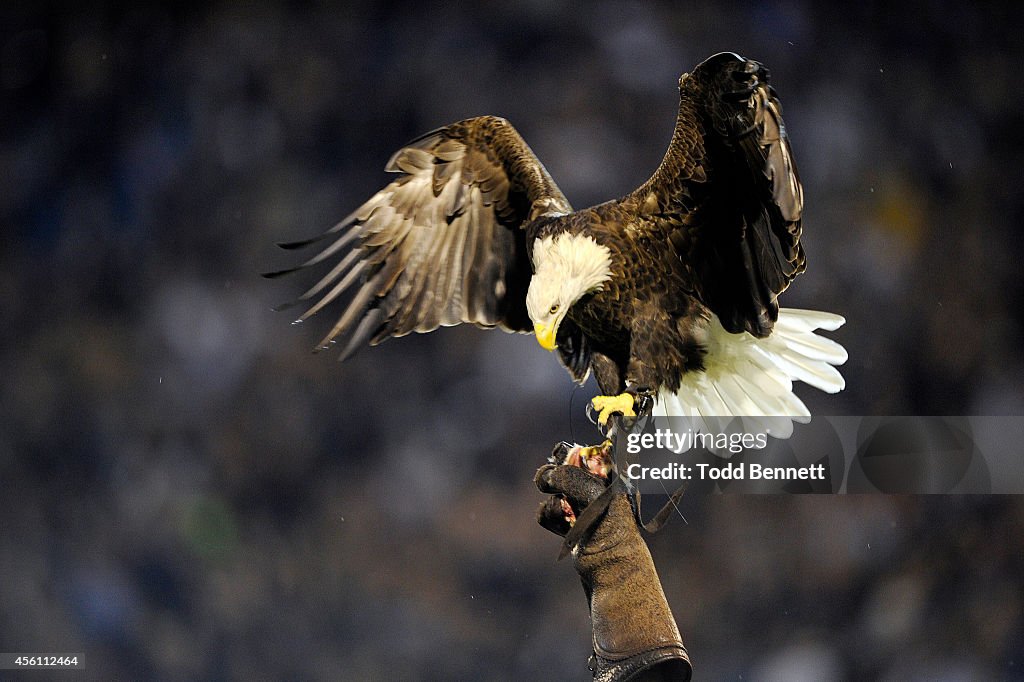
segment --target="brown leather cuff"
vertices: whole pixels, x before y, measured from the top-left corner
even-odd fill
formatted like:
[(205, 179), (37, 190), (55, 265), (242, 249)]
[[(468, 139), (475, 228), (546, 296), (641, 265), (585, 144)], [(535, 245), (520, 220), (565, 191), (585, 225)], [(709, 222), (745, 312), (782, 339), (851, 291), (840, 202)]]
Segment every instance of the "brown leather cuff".
[(605, 680), (659, 679), (688, 680), (691, 674), (689, 658), (664, 593), (649, 551), (639, 532), (628, 499), (620, 493), (611, 501), (606, 516), (587, 542), (574, 553), (574, 562), (590, 602), (593, 636), (595, 678)]
[(591, 656), (590, 667), (595, 682), (685, 682), (691, 680), (692, 670), (686, 649), (681, 646), (668, 646), (640, 653), (623, 660), (607, 660), (596, 654)]

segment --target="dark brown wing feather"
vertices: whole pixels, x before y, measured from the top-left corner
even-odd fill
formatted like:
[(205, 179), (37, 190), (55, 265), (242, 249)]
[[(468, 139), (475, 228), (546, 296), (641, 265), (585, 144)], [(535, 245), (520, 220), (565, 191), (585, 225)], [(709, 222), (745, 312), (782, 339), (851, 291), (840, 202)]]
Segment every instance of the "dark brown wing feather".
[(672, 145), (656, 174), (635, 195), (641, 201), (653, 192), (662, 211), (663, 228), (668, 230), (673, 246), (689, 270), (692, 288), (729, 332), (747, 331), (760, 338), (769, 335), (778, 315), (777, 297), (805, 267), (805, 256), (800, 242), (803, 195), (781, 114), (781, 104), (768, 84), (768, 72), (758, 63), (727, 52), (710, 58), (680, 80), (680, 110)]
[(309, 318), (358, 282), (358, 289), (338, 321), (318, 346), (322, 349), (355, 327), (343, 359), (364, 343), (466, 322), (485, 327), (499, 326), (509, 331), (533, 331), (524, 300), (531, 274), (525, 228), (538, 215), (570, 213), (569, 203), (525, 142), (507, 121), (494, 117), (479, 117), (462, 121), (420, 137), (395, 153), (385, 170), (402, 174), (320, 238), (283, 246), (295, 249), (329, 237), (336, 240), (300, 267), (268, 275), (275, 276), (335, 259), (334, 267), (298, 300), (315, 302), (299, 319)]

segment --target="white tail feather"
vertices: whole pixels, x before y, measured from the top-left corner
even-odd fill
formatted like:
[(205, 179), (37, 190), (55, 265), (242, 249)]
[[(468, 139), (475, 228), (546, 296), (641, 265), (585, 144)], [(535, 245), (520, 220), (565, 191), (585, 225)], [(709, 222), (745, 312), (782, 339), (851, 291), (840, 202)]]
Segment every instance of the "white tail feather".
[(659, 395), (654, 410), (654, 416), (682, 418), (695, 433), (765, 433), (777, 438), (789, 438), (793, 430), (793, 421), (809, 422), (810, 414), (803, 402), (793, 393), (792, 381), (800, 380), (828, 393), (838, 392), (845, 387), (845, 381), (834, 365), (842, 365), (848, 358), (848, 352), (837, 342), (814, 333), (819, 329), (831, 331), (839, 328), (845, 321), (841, 316), (825, 312), (782, 308), (770, 337), (758, 339), (748, 333), (733, 334), (726, 332), (716, 317), (712, 317), (704, 371), (684, 373), (679, 390), (673, 394), (663, 390)]

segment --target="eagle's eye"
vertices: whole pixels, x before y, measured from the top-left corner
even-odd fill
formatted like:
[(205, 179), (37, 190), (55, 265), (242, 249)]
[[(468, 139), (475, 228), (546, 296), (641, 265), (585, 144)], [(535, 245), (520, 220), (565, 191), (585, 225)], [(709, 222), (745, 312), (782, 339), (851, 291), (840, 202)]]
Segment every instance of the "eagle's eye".
[(549, 314), (554, 315), (555, 313), (556, 315), (559, 310), (559, 304), (556, 303), (551, 306), (549, 310)]

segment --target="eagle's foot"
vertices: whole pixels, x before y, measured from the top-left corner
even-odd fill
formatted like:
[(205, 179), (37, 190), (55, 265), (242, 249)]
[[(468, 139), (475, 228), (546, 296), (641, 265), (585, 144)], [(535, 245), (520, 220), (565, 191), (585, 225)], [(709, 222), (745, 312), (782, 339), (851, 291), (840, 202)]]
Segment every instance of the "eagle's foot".
[(598, 419), (599, 425), (606, 426), (612, 414), (618, 413), (625, 417), (636, 417), (634, 409), (635, 403), (635, 395), (627, 391), (615, 396), (595, 396), (591, 401), (591, 406), (599, 412)]

